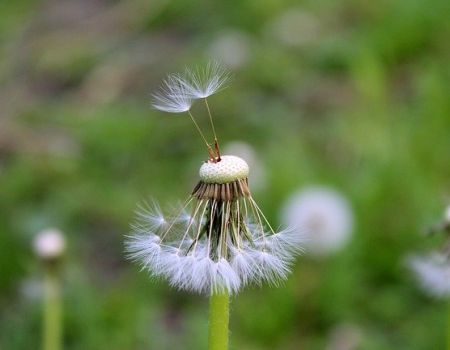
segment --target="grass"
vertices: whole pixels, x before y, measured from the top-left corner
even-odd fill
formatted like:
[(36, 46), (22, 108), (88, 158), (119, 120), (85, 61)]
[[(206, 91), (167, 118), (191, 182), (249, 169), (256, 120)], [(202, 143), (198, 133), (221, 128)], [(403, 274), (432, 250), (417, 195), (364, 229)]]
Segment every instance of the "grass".
[[(440, 218), (448, 198), (450, 123), (447, 2), (442, 0), (362, 2), (348, 1), (307, 1), (295, 7), (317, 22), (314, 39), (295, 47), (284, 46), (270, 29), (278, 15), (292, 6), (290, 1), (272, 1), (264, 6), (254, 1), (225, 3), (219, 10), (207, 9), (201, 1), (183, 1), (165, 3), (132, 1), (126, 2), (66, 5), (20, 1), (20, 6), (6, 6), (1, 23), (0, 97), (3, 112), (0, 137), (0, 348), (27, 349), (40, 342), (40, 315), (39, 292), (30, 292), (22, 286), (43, 276), (30, 247), (33, 234), (47, 226), (60, 226), (68, 235), (69, 251), (64, 267), (65, 349), (206, 349), (207, 336), (207, 299), (173, 291), (164, 283), (150, 281), (123, 257), (123, 234), (127, 233), (136, 203), (151, 196), (166, 205), (184, 199), (196, 181), (198, 166), (206, 156), (188, 118), (164, 115), (148, 108), (149, 91), (157, 85), (162, 75), (203, 59), (218, 36), (232, 28), (249, 40), (249, 59), (234, 70), (232, 86), (210, 100), (221, 141), (245, 140), (255, 147), (267, 171), (267, 187), (253, 194), (273, 222), (277, 222), (282, 201), (300, 186), (323, 184), (335, 187), (350, 198), (357, 220), (353, 238), (347, 249), (322, 261), (301, 257), (285, 287), (245, 290), (232, 305), (233, 347), (247, 349), (324, 349), (336, 327), (349, 324), (360, 333), (363, 349), (442, 349), (446, 345), (447, 313), (442, 302), (426, 298), (417, 289), (401, 261), (407, 253), (431, 249), (439, 242), (421, 237), (420, 231)], [(69, 55), (62, 52), (61, 43), (73, 42)], [(198, 122), (207, 130), (208, 120), (206, 113)], [(89, 11), (92, 21), (77, 15)]]

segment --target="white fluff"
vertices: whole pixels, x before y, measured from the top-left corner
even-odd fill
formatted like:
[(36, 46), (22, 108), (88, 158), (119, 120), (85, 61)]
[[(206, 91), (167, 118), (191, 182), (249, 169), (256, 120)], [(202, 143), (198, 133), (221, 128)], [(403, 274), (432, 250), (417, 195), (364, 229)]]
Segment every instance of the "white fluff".
[[(183, 224), (184, 229), (178, 229), (180, 215), (173, 215), (163, 229), (143, 231), (143, 227), (149, 227), (155, 225), (142, 223), (134, 226), (135, 233), (126, 239), (126, 250), (130, 258), (138, 262), (155, 277), (161, 277), (167, 280), (172, 287), (179, 289), (205, 294), (225, 292), (232, 294), (236, 293), (243, 287), (249, 284), (257, 284), (268, 283), (276, 286), (280, 280), (286, 279), (289, 272), (289, 267), (295, 256), (301, 252), (303, 238), (297, 230), (284, 230), (273, 233), (266, 227), (266, 223), (259, 220), (263, 215), (260, 211), (260, 218), (254, 216), (259, 209), (255, 205), (240, 222), (242, 232), (248, 234), (241, 233), (236, 239), (237, 229), (226, 229), (221, 233), (227, 235), (221, 247), (217, 246), (215, 238), (210, 239), (206, 233), (198, 237), (200, 232), (209, 232), (209, 228), (202, 225), (189, 225)], [(204, 209), (209, 202), (200, 201), (194, 204), (194, 210), (188, 211), (194, 213), (191, 221), (207, 223), (210, 218), (208, 211)], [(155, 216), (160, 216), (159, 207), (153, 206), (157, 212), (139, 216), (140, 221), (145, 220), (153, 222)], [(241, 207), (253, 205), (253, 199), (241, 198)], [(186, 212), (186, 208), (181, 208), (179, 212), (182, 216)], [(258, 224), (248, 224), (251, 222), (258, 222)], [(224, 217), (230, 217), (228, 213)]]
[(407, 261), (409, 266), (414, 273), (422, 289), (431, 296), (442, 298), (446, 298), (450, 297), (450, 261), (448, 257), (442, 254), (435, 253), (428, 256), (412, 256)]
[(285, 260), (289, 260), (293, 258), (298, 254), (304, 252), (303, 246), (307, 241), (307, 230), (302, 231), (300, 228), (289, 228), (291, 229), (286, 229), (279, 232), (266, 238), (263, 243), (267, 246), (274, 255)]
[(235, 249), (231, 261), (231, 266), (236, 273), (240, 277), (242, 285), (245, 285), (252, 281), (257, 275), (257, 268), (256, 263), (252, 255), (248, 249)]
[(214, 61), (209, 63), (205, 66), (192, 69), (187, 69), (183, 75), (177, 75), (176, 77), (179, 83), (183, 86), (190, 97), (194, 99), (207, 98), (223, 88), (229, 79), (229, 75), (225, 69), (217, 62)]
[(164, 81), (160, 91), (154, 94), (153, 95), (153, 107), (161, 111), (172, 113), (180, 113), (189, 111), (192, 105), (192, 98), (190, 94), (185, 85), (180, 82), (180, 80), (173, 75), (169, 75)]
[(167, 225), (167, 221), (162, 212), (161, 209), (157, 203), (154, 200), (151, 205), (146, 202), (138, 206), (138, 210), (136, 212), (137, 217), (139, 221), (144, 229), (148, 228), (150, 231), (157, 230)]
[(63, 255), (65, 251), (66, 247), (66, 242), (63, 234), (60, 230), (53, 228), (48, 228), (38, 233), (35, 237), (33, 243), (34, 250), (37, 256), (43, 259), (56, 259)]
[(281, 280), (285, 280), (290, 271), (287, 261), (284, 261), (280, 258), (266, 251), (254, 251), (253, 254), (255, 262), (257, 267), (256, 274), (258, 283), (265, 282), (277, 286)]
[(287, 201), (282, 210), (281, 216), (283, 222), (287, 227), (300, 228), (304, 231), (303, 235), (305, 239), (305, 247), (307, 252), (317, 256), (323, 256), (331, 254), (343, 248), (350, 239), (353, 228), (353, 214), (350, 206), (346, 198), (336, 191), (323, 187), (310, 187), (296, 193)]

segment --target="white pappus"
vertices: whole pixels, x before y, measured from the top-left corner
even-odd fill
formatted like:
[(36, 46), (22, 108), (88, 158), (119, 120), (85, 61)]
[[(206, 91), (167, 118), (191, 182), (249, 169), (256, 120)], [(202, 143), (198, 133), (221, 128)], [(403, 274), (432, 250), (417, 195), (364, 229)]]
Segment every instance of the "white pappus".
[(421, 288), (429, 295), (440, 298), (446, 298), (450, 297), (450, 262), (448, 256), (445, 254), (436, 252), (425, 256), (416, 256), (418, 255), (411, 256), (406, 260), (409, 267), (413, 272)]
[[(138, 262), (155, 277), (162, 277), (168, 280), (171, 286), (181, 289), (207, 294), (220, 292), (235, 293), (250, 282), (258, 285), (264, 282), (275, 285), (281, 280), (286, 279), (295, 256), (301, 251), (303, 237), (298, 230), (273, 230), (251, 195), (247, 183), (248, 167), (243, 159), (233, 156), (222, 156), (221, 161), (216, 163), (210, 162), (204, 163), (200, 172), (201, 179), (182, 209), (168, 218), (164, 217), (158, 207), (148, 208), (146, 212), (139, 210), (132, 234), (127, 238), (126, 249), (130, 258)], [(191, 214), (186, 214), (189, 207)]]

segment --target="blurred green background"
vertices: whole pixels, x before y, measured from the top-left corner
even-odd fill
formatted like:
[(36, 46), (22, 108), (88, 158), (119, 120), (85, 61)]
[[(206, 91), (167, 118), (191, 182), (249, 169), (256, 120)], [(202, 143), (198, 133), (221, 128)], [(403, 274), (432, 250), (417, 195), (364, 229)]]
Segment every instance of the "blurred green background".
[[(343, 251), (321, 260), (301, 256), (288, 283), (280, 288), (247, 289), (232, 301), (231, 349), (351, 349), (330, 345), (335, 337), (358, 338), (356, 349), (444, 349), (447, 314), (445, 303), (425, 297), (418, 291), (402, 261), (407, 253), (424, 250), (436, 243), (419, 236), (421, 231), (439, 217), (450, 196), (450, 41), (450, 3), (446, 0), (353, 1), (335, 0), (298, 1), (280, 0), (209, 1), (119, 0), (41, 1), (20, 0), (0, 2), (0, 349), (38, 349), (40, 338), (39, 280), (43, 271), (31, 249), (32, 236), (41, 229), (56, 225), (67, 234), (69, 249), (64, 263), (65, 349), (206, 349), (207, 298), (171, 290), (165, 283), (154, 283), (123, 257), (123, 241), (137, 203), (151, 196), (166, 205), (186, 198), (196, 181), (198, 166), (207, 154), (187, 117), (151, 111), (149, 97), (164, 75), (215, 57), (229, 67), (234, 76), (231, 86), (209, 100), (222, 141), (244, 140), (256, 149), (267, 173), (267, 185), (253, 195), (272, 221), (279, 224), (279, 210), (284, 200), (300, 186), (315, 184), (334, 186), (348, 197), (355, 212), (356, 228), (351, 242)], [(198, 112), (200, 124), (207, 128), (207, 119)]]

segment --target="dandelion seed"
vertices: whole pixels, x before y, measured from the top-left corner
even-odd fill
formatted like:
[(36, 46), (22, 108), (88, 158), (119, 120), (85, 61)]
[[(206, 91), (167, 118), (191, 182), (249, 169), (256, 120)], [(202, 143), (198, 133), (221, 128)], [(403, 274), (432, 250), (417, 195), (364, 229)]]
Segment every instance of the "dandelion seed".
[(187, 69), (183, 75), (176, 76), (179, 84), (183, 86), (189, 96), (194, 99), (204, 99), (218, 92), (225, 86), (229, 79), (229, 73), (217, 62), (209, 62), (206, 66), (192, 69)]
[(138, 206), (138, 210), (136, 213), (138, 218), (141, 218), (140, 222), (143, 223), (141, 227), (145, 230), (149, 229), (150, 230), (155, 230), (165, 226), (168, 223), (162, 212), (158, 204), (154, 200), (151, 205), (147, 203)]
[(186, 112), (190, 110), (192, 105), (192, 98), (186, 86), (175, 76), (172, 75), (167, 77), (164, 81), (160, 91), (154, 94), (153, 95), (153, 107), (161, 111), (172, 113), (179, 113)]

